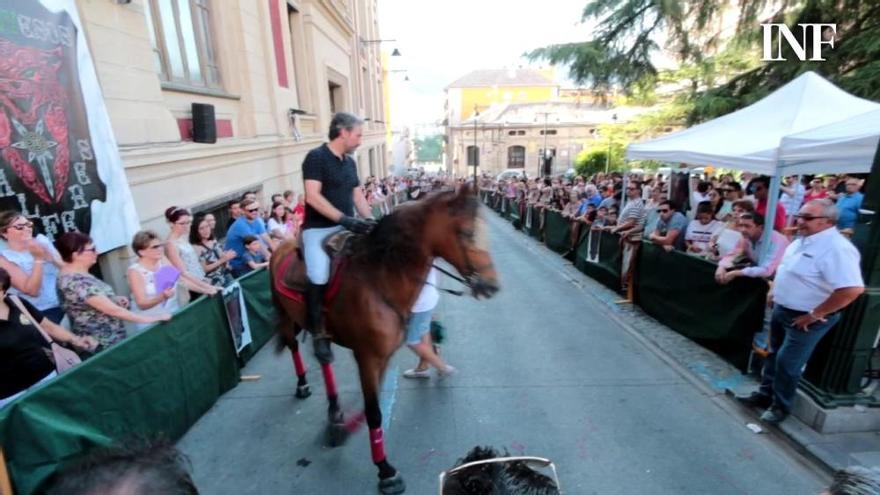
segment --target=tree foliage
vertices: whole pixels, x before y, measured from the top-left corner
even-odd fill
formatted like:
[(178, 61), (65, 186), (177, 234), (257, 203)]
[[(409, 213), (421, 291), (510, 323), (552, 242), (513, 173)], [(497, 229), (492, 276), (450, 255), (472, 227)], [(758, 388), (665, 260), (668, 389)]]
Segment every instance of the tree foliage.
[[(869, 99), (880, 100), (880, 2), (875, 0), (682, 0), (594, 0), (584, 8), (581, 21), (597, 24), (593, 38), (589, 41), (542, 47), (527, 53), (528, 58), (548, 60), (552, 64), (568, 65), (570, 75), (577, 83), (589, 85), (601, 93), (619, 88), (629, 98), (650, 99), (654, 87), (665, 82), (675, 82), (681, 86), (678, 104), (691, 106), (686, 121), (692, 123), (716, 117), (752, 103), (808, 70), (814, 70), (851, 93)], [(795, 34), (802, 32), (796, 25), (806, 23), (830, 23), (838, 26), (834, 50), (826, 48), (822, 53), (827, 60), (820, 62), (800, 62), (786, 43), (782, 44), (787, 61), (760, 62), (762, 38), (760, 28), (762, 22), (785, 23)], [(679, 68), (669, 71), (660, 70), (655, 63), (661, 53), (672, 56)], [(738, 15), (736, 29), (722, 30), (722, 18), (731, 11)]]
[(416, 159), (417, 162), (440, 162), (443, 150), (442, 145), (443, 136), (438, 134), (429, 136), (416, 138), (414, 142)]
[(574, 169), (577, 175), (589, 177), (599, 172), (612, 171), (617, 171), (622, 169), (624, 164), (624, 155), (621, 149), (612, 147), (611, 152), (611, 160), (608, 162), (609, 150), (596, 146), (583, 151), (577, 155)]

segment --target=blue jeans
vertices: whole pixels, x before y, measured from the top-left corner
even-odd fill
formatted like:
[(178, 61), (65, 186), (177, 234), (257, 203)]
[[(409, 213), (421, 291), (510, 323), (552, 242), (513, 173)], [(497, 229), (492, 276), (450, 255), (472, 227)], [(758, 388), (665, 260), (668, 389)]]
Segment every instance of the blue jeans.
[(780, 408), (787, 413), (791, 411), (798, 384), (805, 366), (820, 339), (840, 320), (840, 312), (826, 316), (827, 322), (816, 322), (810, 325), (806, 333), (793, 325), (793, 319), (806, 313), (776, 305), (772, 312), (770, 339), (773, 352), (769, 354), (764, 363), (762, 382), (759, 390), (762, 394), (772, 397), (774, 405)]

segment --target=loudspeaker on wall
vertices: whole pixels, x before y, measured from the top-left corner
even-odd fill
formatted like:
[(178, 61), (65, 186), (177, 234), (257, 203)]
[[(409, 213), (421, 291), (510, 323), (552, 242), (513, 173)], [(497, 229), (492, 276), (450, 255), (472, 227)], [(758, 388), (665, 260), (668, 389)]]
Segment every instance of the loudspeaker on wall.
[(192, 137), (194, 142), (201, 143), (216, 143), (217, 134), (216, 129), (216, 124), (214, 106), (209, 104), (192, 103)]

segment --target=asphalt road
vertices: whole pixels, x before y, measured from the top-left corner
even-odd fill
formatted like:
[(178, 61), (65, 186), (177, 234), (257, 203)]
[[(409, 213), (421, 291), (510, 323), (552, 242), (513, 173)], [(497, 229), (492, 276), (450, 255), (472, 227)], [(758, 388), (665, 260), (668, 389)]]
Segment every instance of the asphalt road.
[[(599, 287), (584, 275), (575, 284), (558, 270), (559, 257), (514, 230), (505, 222), (487, 211), (492, 233), (492, 252), (501, 276), (502, 290), (493, 300), (481, 301), (444, 295), (438, 310), (450, 334), (443, 355), (461, 371), (451, 378), (414, 381), (400, 376), (416, 359), (404, 348), (395, 357), (385, 379), (382, 404), (385, 415), (388, 460), (402, 472), (411, 494), (437, 493), (437, 475), (476, 445), (489, 445), (518, 454), (546, 456), (555, 462), (566, 494), (819, 494), (823, 479), (767, 435), (757, 435), (745, 428), (743, 418), (717, 403), (608, 316), (608, 310), (587, 294)], [(303, 401), (293, 398), (295, 380), (289, 354), (277, 354), (269, 343), (242, 373), (262, 375), (259, 381), (244, 382), (224, 396), (178, 444), (191, 460), (196, 483), (205, 494), (375, 494), (376, 473), (370, 457), (366, 431), (361, 430), (341, 449), (323, 447), (326, 404), (319, 369), (308, 356), (313, 396)], [(361, 399), (353, 361), (347, 350), (337, 348), (337, 380), (344, 410), (361, 409)]]

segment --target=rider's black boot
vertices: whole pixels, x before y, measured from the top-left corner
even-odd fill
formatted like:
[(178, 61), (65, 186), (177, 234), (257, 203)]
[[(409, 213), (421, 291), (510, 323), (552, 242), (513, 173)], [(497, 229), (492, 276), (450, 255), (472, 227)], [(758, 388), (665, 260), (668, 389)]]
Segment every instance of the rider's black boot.
[(321, 364), (332, 363), (334, 358), (331, 348), (331, 339), (325, 330), (323, 314), (323, 303), (326, 284), (320, 285), (309, 282), (306, 289), (306, 329), (309, 331), (313, 338), (315, 356)]

